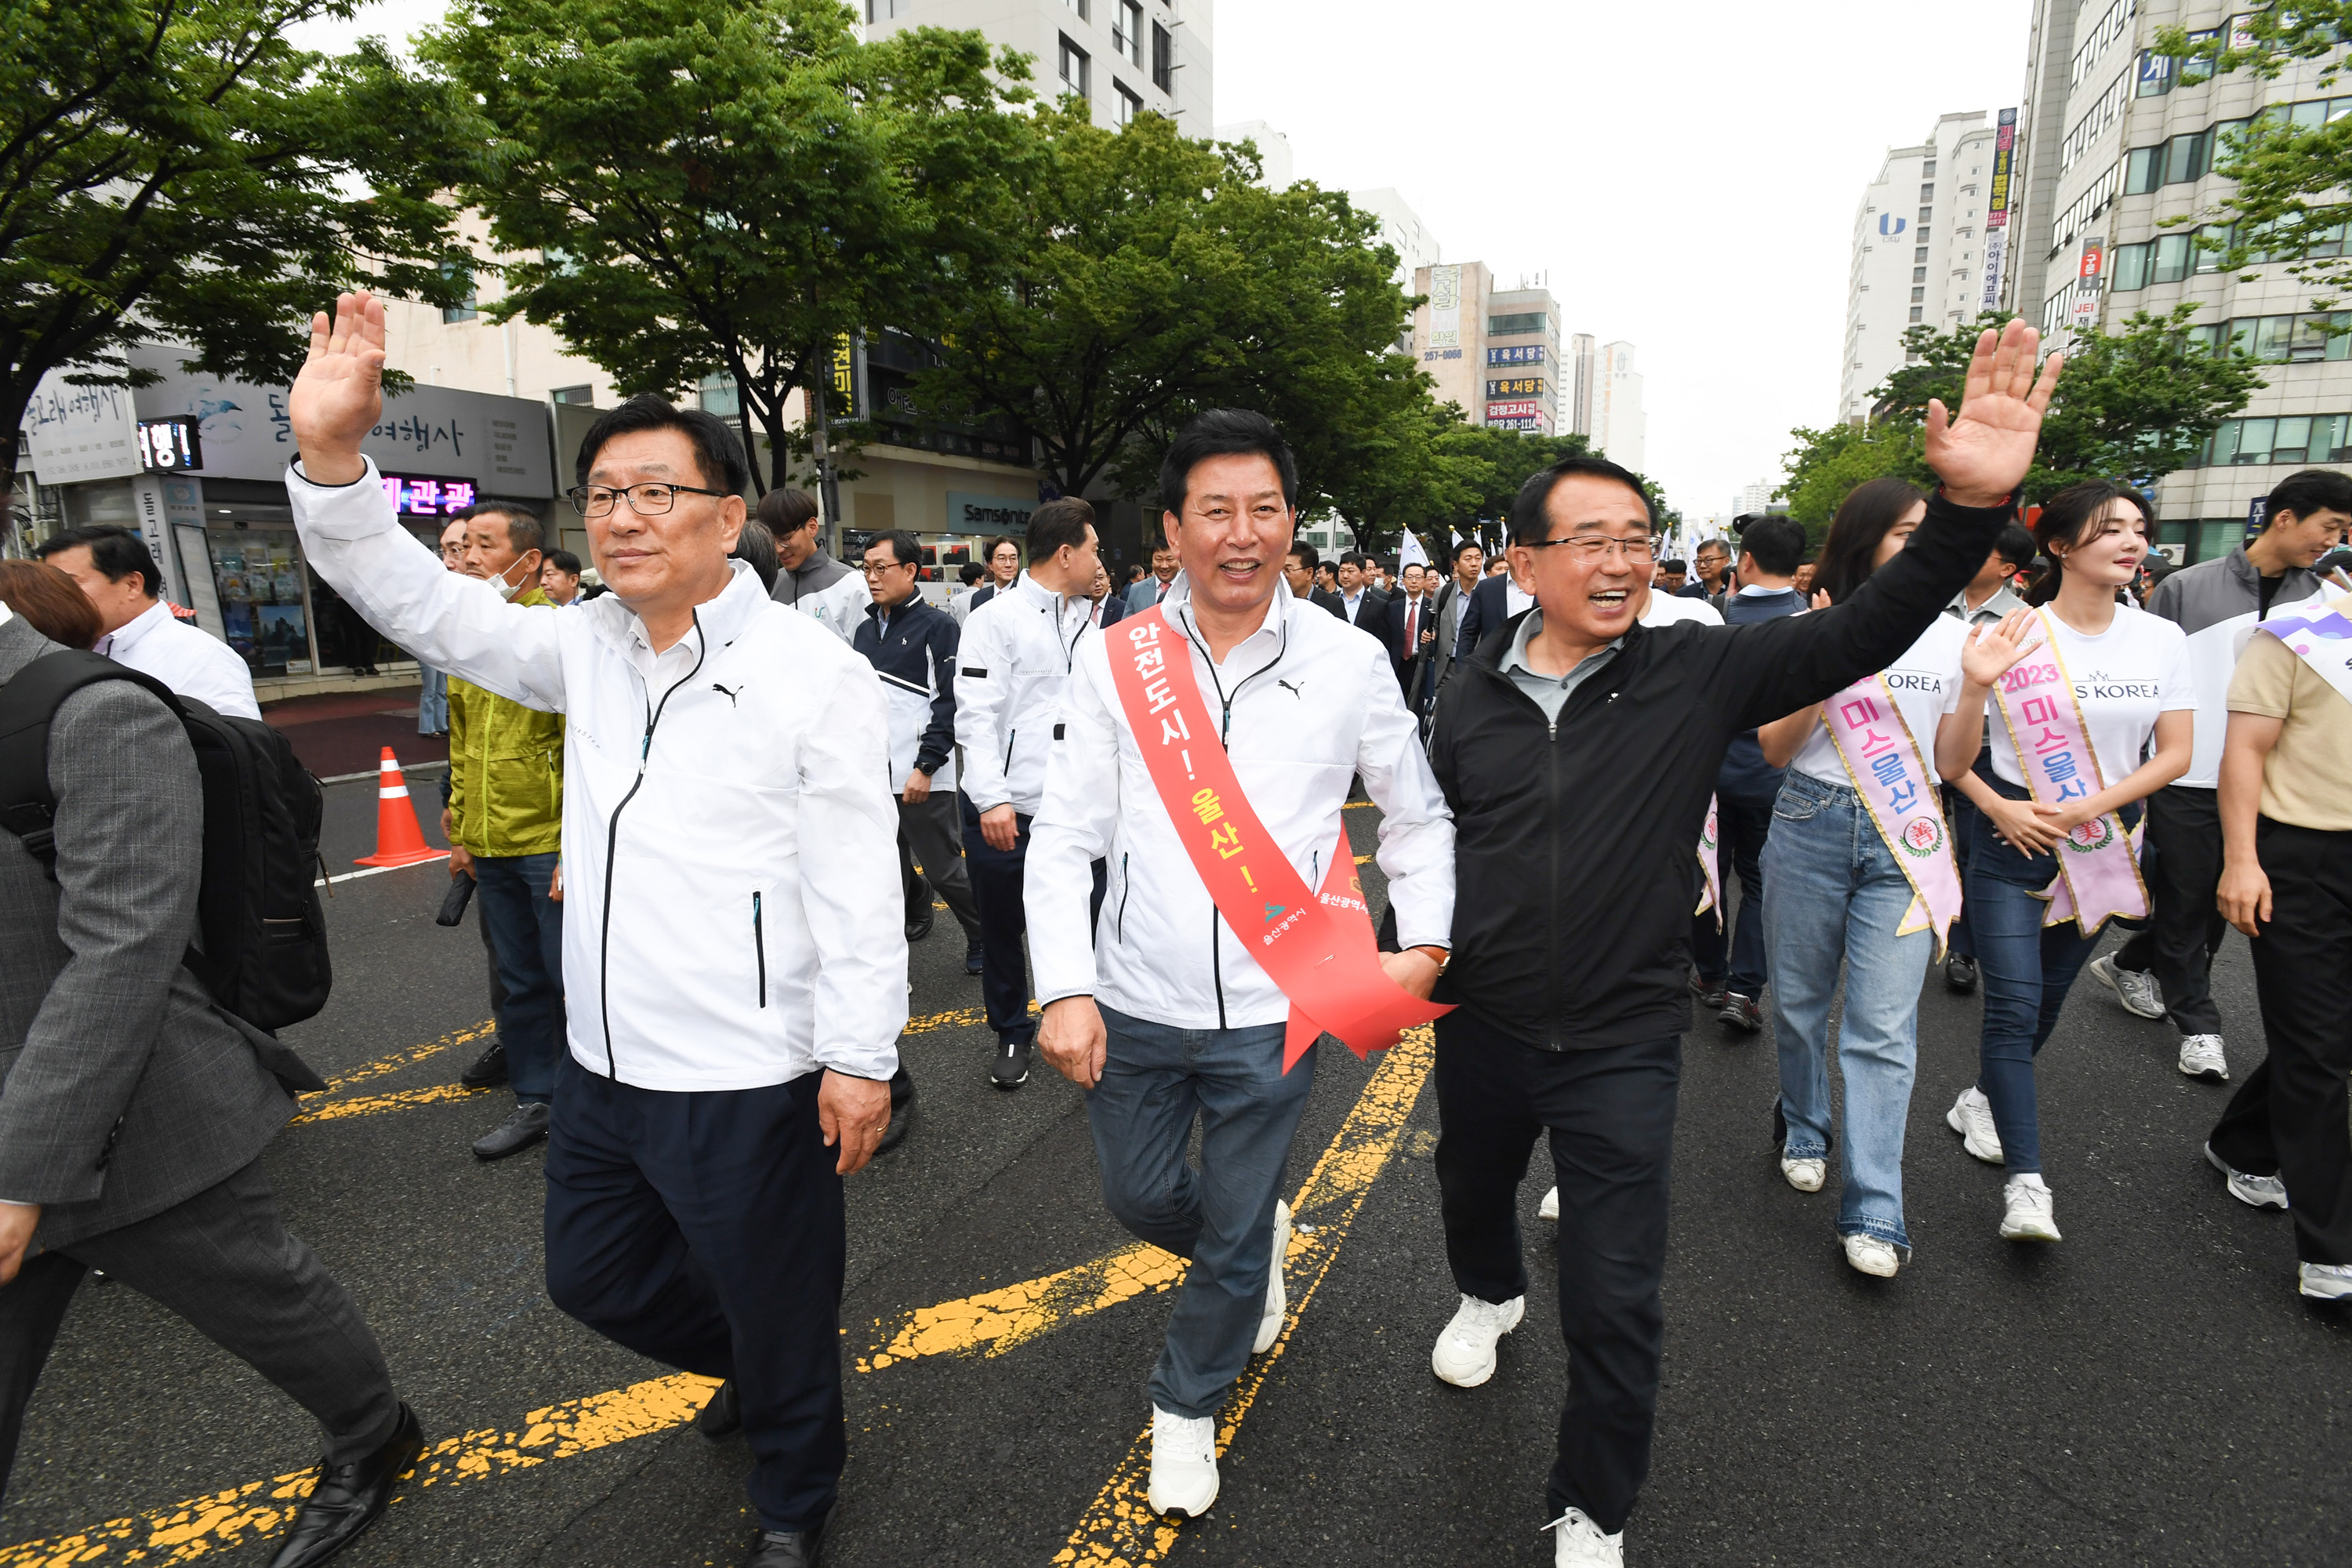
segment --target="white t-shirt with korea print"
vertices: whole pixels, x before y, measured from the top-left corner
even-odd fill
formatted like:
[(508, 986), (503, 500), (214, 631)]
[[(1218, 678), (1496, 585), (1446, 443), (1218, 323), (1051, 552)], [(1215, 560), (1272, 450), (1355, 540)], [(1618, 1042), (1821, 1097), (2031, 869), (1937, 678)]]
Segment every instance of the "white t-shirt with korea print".
[[(2053, 611), (2046, 618), (2055, 628), (2056, 645), (2074, 689), (2105, 787), (2114, 785), (2137, 770), (2161, 712), (2193, 711), (2197, 706), (2197, 693), (2186, 635), (2176, 622), (2119, 605), (2107, 631), (2092, 637), (2076, 631)], [(2024, 785), (2013, 740), (1998, 711), (1990, 711), (1990, 747), (1993, 773), (2011, 784)]]
[[(1932, 772), (1937, 732), (1942, 716), (1956, 710), (1962, 683), (1961, 653), (1969, 627), (1953, 617), (1939, 616), (1907, 650), (1883, 672), (1884, 682)], [(1825, 725), (1817, 724), (1790, 764), (1791, 768), (1819, 781), (1853, 788), (1854, 782)]]

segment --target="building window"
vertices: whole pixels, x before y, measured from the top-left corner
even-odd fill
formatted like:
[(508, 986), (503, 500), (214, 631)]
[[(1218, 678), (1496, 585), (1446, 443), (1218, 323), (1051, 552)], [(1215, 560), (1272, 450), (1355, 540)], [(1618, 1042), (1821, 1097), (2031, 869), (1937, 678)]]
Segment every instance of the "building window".
[(1927, 206), (1922, 206), (1917, 209), (1916, 221), (1923, 226), (1932, 220), (1932, 209)]
[(1113, 46), (1116, 52), (1139, 68), (1143, 65), (1143, 11), (1139, 0), (1120, 0), (1113, 25)]
[(698, 389), (698, 405), (703, 412), (723, 418), (736, 418), (741, 414), (739, 389), (731, 377), (717, 372), (701, 377)]
[(593, 406), (593, 387), (590, 384), (554, 389), (550, 395), (551, 401), (558, 405), (584, 406)]
[(1913, 268), (1913, 283), (1924, 283), (1927, 276), (1927, 268), (1923, 266), (1917, 266)]
[(1931, 178), (1937, 173), (1937, 161), (1934, 159), (1927, 159), (1923, 163), (1921, 173), (1923, 178)]
[(1152, 85), (1161, 92), (1172, 95), (1176, 64), (1174, 60), (1173, 36), (1169, 29), (1155, 20), (1151, 26), (1151, 58), (1150, 71)]
[[(469, 277), (469, 286), (461, 304), (442, 307), (441, 317), (445, 324), (460, 323), (476, 320), (478, 314), (477, 292)], [(446, 279), (454, 279), (457, 270), (454, 263), (443, 262), (439, 269), (441, 277)]]
[(1924, 306), (1912, 306), (1909, 310), (1908, 320), (1915, 323), (1922, 321), (1924, 318)]
[(1124, 126), (1132, 122), (1143, 113), (1144, 106), (1142, 99), (1124, 84), (1114, 79), (1114, 86), (1117, 100), (1118, 124)]
[(1935, 187), (1932, 182), (1920, 185), (1918, 200), (1923, 203), (1932, 202), (1934, 195)]
[(1090, 100), (1089, 79), (1090, 59), (1087, 53), (1065, 36), (1059, 39), (1059, 78), (1063, 92)]
[(1912, 303), (1918, 303), (1924, 301), (1926, 289), (1922, 287), (1914, 287), (1909, 293)]
[(1928, 257), (1928, 247), (1923, 245), (1915, 247), (1914, 258), (1915, 262), (1925, 262)]
[(866, 20), (870, 24), (891, 20), (908, 15), (911, 9), (912, 0), (866, 0)]
[(1545, 313), (1538, 311), (1490, 316), (1488, 323), (1488, 335), (1493, 336), (1539, 334), (1547, 331), (1547, 319)]
[(2177, 282), (2187, 277), (2192, 269), (2194, 252), (2192, 237), (2183, 232), (2161, 236), (2153, 244), (2153, 259), (2149, 280), (2156, 283)]
[(1090, 0), (1063, 0), (1064, 7), (1072, 11), (1082, 20), (1090, 19)]

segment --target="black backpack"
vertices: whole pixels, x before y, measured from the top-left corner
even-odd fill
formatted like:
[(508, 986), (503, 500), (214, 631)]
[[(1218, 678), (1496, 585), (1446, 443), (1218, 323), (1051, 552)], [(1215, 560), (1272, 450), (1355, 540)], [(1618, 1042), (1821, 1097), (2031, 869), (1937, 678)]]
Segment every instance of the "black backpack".
[(191, 946), (184, 960), (222, 1009), (270, 1032), (310, 1017), (325, 1006), (331, 982), (323, 912), (316, 888), (323, 795), (319, 781), (301, 764), (280, 732), (262, 721), (222, 716), (200, 701), (180, 697), (154, 679), (95, 653), (62, 649), (32, 660), (0, 688), (0, 820), (54, 876), (54, 798), (47, 776), (47, 731), (59, 707), (70, 694), (98, 681), (125, 679), (152, 692), (180, 719), (196, 756), (205, 802), (199, 918), (203, 951)]

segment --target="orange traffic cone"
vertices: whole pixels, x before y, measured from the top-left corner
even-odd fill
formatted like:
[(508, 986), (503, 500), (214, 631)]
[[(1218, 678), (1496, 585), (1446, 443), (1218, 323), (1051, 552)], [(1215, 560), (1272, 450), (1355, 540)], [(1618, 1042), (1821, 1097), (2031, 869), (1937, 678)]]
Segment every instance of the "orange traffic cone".
[(379, 848), (375, 855), (354, 861), (357, 865), (383, 868), (395, 867), (446, 858), (448, 852), (433, 850), (425, 844), (417, 816), (409, 800), (409, 791), (391, 747), (383, 748), (380, 764), (379, 816)]

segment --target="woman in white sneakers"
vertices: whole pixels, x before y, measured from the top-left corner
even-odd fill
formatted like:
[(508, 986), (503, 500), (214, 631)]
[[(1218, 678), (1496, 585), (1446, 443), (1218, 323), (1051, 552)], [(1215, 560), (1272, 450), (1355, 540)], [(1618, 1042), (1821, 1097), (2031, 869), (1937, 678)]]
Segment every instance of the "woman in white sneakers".
[(2176, 624), (2117, 604), (2116, 590), (2130, 582), (2148, 552), (2152, 520), (2147, 501), (2123, 483), (2087, 480), (2050, 498), (2032, 531), (2049, 565), (2028, 596), (2040, 625), (2024, 627), (2025, 646), (1972, 664), (1958, 706), (1971, 715), (1990, 702), (1990, 745), (1957, 744), (1937, 758), (1943, 772), (1986, 816), (1991, 832), (1978, 836), (1963, 879), (1984, 980), (1979, 1078), (1947, 1115), (1972, 1156), (2007, 1168), (2001, 1236), (2013, 1240), (2058, 1241), (2051, 1191), (2042, 1176), (2033, 1061), (2052, 1032), (2068, 991), (2112, 916), (2146, 917), (2149, 907), (2131, 837), (2147, 795), (2185, 773), (2190, 763), (2196, 696), (2184, 633)]
[[(1843, 1088), (1843, 1188), (1836, 1226), (1849, 1264), (1864, 1274), (1892, 1278), (1911, 1250), (1903, 1215), (1901, 1163), (1916, 1057), (1916, 1013), (1924, 971), (1959, 913), (1961, 881), (1953, 833), (1941, 814), (1934, 764), (1940, 726), (1960, 700), (1966, 626), (1941, 616), (1888, 668), (1758, 731), (1766, 762), (1787, 770), (1761, 863), (1772, 914), (1764, 933), (1781, 1082), (1775, 1117), (1782, 1175), (1801, 1193), (1820, 1191), (1836, 1139), (1830, 1089), (1830, 1013), (1843, 969), (1846, 993), (1836, 1052)], [(1927, 496), (1904, 480), (1887, 477), (1860, 485), (1839, 508), (1815, 568), (1816, 605), (1841, 602), (1900, 552), (1927, 515)]]

